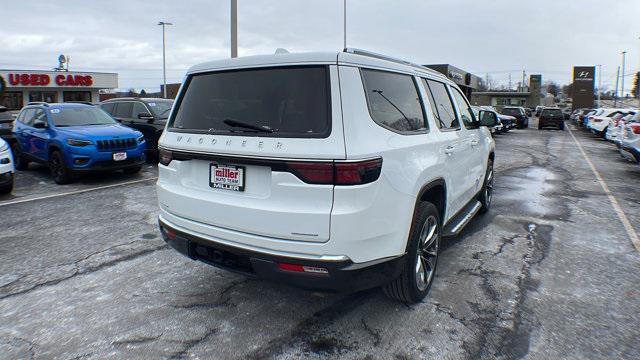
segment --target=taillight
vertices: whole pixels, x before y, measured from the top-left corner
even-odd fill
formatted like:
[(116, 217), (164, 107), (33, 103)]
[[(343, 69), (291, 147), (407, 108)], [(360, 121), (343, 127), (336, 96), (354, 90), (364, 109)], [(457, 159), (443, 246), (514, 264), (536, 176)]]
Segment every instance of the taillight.
[(382, 158), (358, 162), (349, 162), (347, 163), (335, 162), (335, 185), (353, 185), (370, 183), (378, 179), (381, 171), (382, 163)]
[(334, 167), (332, 162), (319, 162), (315, 163), (305, 162), (287, 162), (287, 166), (292, 173), (305, 182), (313, 184), (333, 184)]
[(160, 149), (159, 152), (159, 162), (163, 165), (167, 166), (172, 160), (172, 152), (168, 150), (162, 149)]
[(634, 124), (629, 126), (631, 127), (631, 128), (634, 134), (640, 134), (640, 124)]
[(334, 162), (287, 162), (287, 169), (303, 181), (312, 184), (343, 185), (355, 185), (371, 183), (377, 180), (380, 176), (382, 164), (382, 158), (369, 160), (349, 162), (336, 161)]

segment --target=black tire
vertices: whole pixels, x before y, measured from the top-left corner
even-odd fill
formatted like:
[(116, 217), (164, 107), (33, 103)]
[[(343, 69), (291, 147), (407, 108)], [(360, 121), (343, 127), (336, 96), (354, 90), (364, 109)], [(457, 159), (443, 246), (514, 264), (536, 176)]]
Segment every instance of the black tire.
[(16, 141), (12, 145), (12, 151), (14, 159), (14, 164), (16, 169), (19, 170), (27, 170), (29, 165), (29, 160), (27, 160), (25, 156), (22, 152), (22, 150), (20, 146)]
[(559, 126), (559, 130), (564, 130), (565, 126), (564, 122), (561, 122)]
[(479, 196), (478, 195), (478, 200), (481, 204), (480, 213), (485, 213), (489, 211), (491, 205), (493, 194), (494, 179), (494, 175), (493, 160), (489, 159), (487, 164), (487, 168), (485, 176), (484, 183)]
[(420, 302), (428, 293), (435, 278), (438, 254), (442, 232), (439, 212), (434, 204), (427, 202), (420, 202), (414, 218), (411, 232), (409, 238), (406, 258), (402, 272), (398, 278), (383, 286), (384, 293), (389, 297), (410, 304)]
[(132, 167), (124, 169), (123, 168), (123, 172), (126, 174), (135, 174), (141, 171), (142, 167), (140, 166), (134, 166), (136, 167)]
[(49, 156), (49, 168), (52, 176), (55, 182), (60, 185), (67, 184), (71, 182), (73, 178), (70, 170), (65, 166), (64, 162), (64, 158), (61, 152), (55, 149)]
[(14, 184), (13, 179), (8, 185), (0, 186), (0, 194), (8, 194), (12, 192)]

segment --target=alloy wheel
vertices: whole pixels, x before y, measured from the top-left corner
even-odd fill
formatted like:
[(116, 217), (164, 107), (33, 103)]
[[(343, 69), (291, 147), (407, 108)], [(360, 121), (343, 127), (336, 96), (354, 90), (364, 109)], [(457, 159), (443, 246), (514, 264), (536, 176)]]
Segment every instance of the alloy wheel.
[(439, 235), (438, 226), (438, 222), (435, 216), (429, 216), (424, 223), (421, 231), (417, 254), (415, 273), (417, 286), (420, 291), (426, 290), (431, 282), (434, 274), (437, 260), (439, 243), (438, 239)]
[(487, 177), (485, 188), (485, 197), (487, 205), (490, 205), (492, 198), (492, 197), (494, 182), (493, 167), (492, 167), (488, 170)]

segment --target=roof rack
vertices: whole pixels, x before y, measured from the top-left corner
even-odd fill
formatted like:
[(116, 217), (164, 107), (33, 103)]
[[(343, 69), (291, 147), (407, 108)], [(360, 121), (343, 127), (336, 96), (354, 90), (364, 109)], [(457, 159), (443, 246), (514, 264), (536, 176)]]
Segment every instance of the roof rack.
[(348, 53), (370, 57), (393, 62), (418, 68), (422, 70), (432, 70), (424, 66), (413, 63), (408, 61), (393, 57), (382, 54), (377, 53), (366, 50), (354, 48), (346, 48), (342, 51)]
[(31, 105), (41, 105), (49, 107), (49, 103), (45, 102), (41, 102), (37, 101), (38, 102), (30, 102), (27, 104), (28, 106)]

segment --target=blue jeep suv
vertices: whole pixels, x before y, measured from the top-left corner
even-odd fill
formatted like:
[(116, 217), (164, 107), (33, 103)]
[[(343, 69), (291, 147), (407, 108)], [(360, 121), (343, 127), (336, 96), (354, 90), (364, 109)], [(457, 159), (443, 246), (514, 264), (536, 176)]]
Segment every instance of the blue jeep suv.
[(142, 133), (120, 124), (100, 108), (91, 105), (75, 103), (48, 104), (44, 103), (31, 103), (21, 110), (15, 122), (13, 133), (15, 138), (14, 147), (14, 159), (17, 170), (26, 170), (30, 161), (47, 164), (56, 183), (63, 184), (70, 182), (76, 174), (89, 171), (104, 171), (123, 170), (129, 173), (139, 172), (145, 160), (146, 143)]

